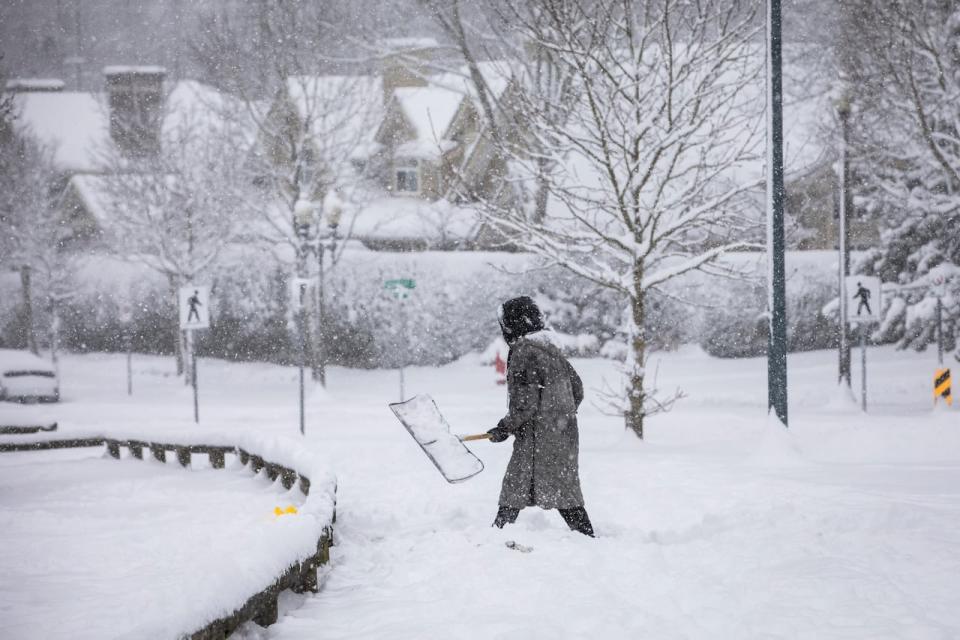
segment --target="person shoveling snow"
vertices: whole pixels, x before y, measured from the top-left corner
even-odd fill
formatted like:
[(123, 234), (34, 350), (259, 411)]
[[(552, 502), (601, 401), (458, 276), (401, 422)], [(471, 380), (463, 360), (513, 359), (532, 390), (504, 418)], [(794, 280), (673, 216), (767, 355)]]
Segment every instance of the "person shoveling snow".
[(585, 508), (579, 480), (579, 438), (576, 412), (584, 396), (582, 381), (572, 366), (547, 336), (541, 312), (531, 297), (522, 296), (506, 301), (499, 309), (499, 320), (503, 336), (509, 347), (507, 366), (507, 383), (509, 399), (509, 412), (489, 433), (492, 442), (503, 442), (511, 435), (515, 437), (512, 454), (504, 477), (494, 526), (501, 528), (516, 521), (521, 509), (534, 505), (546, 510), (556, 508), (571, 529), (592, 537), (594, 532)]

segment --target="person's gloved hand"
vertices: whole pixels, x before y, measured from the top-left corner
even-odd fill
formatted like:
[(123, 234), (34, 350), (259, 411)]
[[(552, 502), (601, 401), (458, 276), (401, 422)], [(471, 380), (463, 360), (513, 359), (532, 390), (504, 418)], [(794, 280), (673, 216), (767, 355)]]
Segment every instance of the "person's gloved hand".
[(491, 442), (497, 443), (502, 442), (506, 440), (510, 434), (508, 430), (502, 424), (488, 431), (491, 437), (490, 438)]

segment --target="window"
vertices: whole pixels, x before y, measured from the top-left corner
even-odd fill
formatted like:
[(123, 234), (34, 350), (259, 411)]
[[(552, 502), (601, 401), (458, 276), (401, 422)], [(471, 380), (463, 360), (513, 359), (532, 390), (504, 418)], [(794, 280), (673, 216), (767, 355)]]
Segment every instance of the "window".
[(419, 165), (417, 160), (405, 159), (399, 159), (395, 161), (395, 177), (396, 193), (415, 194), (419, 193)]

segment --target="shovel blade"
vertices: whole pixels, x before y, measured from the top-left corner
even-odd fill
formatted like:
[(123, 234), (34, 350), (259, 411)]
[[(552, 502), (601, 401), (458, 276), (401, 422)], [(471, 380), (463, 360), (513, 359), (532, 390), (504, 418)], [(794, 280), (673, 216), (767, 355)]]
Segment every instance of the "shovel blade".
[(389, 404), (390, 408), (424, 452), (448, 482), (455, 483), (464, 481), (480, 473), (484, 468), (483, 464), (463, 443), (458, 437), (450, 433), (449, 426), (431, 396), (425, 394), (416, 396), (404, 402)]

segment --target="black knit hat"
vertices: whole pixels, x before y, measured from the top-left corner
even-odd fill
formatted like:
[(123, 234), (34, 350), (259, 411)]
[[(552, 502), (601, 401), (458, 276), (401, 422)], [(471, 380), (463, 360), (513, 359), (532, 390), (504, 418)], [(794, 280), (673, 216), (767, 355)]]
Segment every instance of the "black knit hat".
[(533, 299), (528, 296), (521, 296), (509, 300), (501, 305), (498, 317), (504, 339), (510, 345), (524, 335), (544, 329), (544, 324), (542, 314)]

